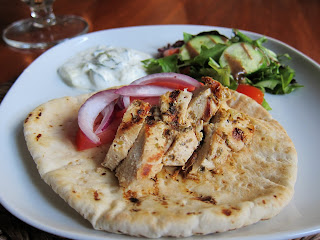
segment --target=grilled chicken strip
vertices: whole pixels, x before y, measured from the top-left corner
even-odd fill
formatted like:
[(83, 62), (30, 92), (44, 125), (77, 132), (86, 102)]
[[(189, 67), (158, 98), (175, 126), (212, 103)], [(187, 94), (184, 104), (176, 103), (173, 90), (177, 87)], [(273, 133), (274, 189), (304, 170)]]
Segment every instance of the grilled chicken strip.
[(123, 159), (127, 156), (128, 152), (132, 146), (135, 141), (142, 126), (147, 116), (150, 115), (150, 105), (147, 103), (139, 100), (135, 100), (128, 108), (126, 112), (124, 113), (122, 121), (118, 129), (115, 137), (109, 149), (105, 159), (101, 166), (106, 167), (113, 171)]
[(251, 142), (253, 136), (254, 128), (253, 124), (251, 124), (249, 117), (242, 113), (238, 111), (231, 108), (225, 109), (221, 107), (213, 119), (213, 122), (215, 126), (216, 130), (219, 134), (225, 141), (227, 145), (232, 151), (236, 152), (240, 151), (243, 147)]
[(198, 171), (202, 171), (203, 169), (212, 170), (219, 172), (219, 166), (223, 165), (229, 155), (231, 150), (227, 145), (225, 141), (219, 134), (221, 132), (217, 132), (214, 126), (215, 125), (211, 123), (204, 126), (204, 134), (205, 136), (203, 144), (197, 153), (197, 157), (194, 163), (193, 163), (191, 172), (188, 173), (192, 175), (194, 174), (196, 175)]
[(191, 124), (190, 118), (188, 118), (187, 112), (188, 106), (193, 94), (185, 90), (174, 90), (176, 91), (169, 92), (161, 96), (160, 107), (163, 121), (167, 123), (171, 127), (174, 138), (173, 143), (163, 157), (162, 161), (164, 165), (169, 166), (183, 166), (190, 157), (195, 149), (197, 148), (199, 142), (196, 134)]
[(230, 108), (228, 109), (220, 108), (213, 119), (212, 123), (207, 124), (204, 128), (204, 134), (205, 136), (203, 144), (199, 150), (197, 158), (195, 161), (189, 174), (197, 174), (197, 171), (202, 171), (202, 169), (212, 170), (218, 173), (222, 172), (223, 165), (227, 159), (231, 152), (239, 152), (243, 147), (251, 142), (253, 136), (254, 128), (253, 124), (251, 124), (248, 116), (235, 110)]
[(201, 79), (207, 84), (199, 88), (194, 91), (192, 99), (188, 105), (187, 114), (187, 118), (191, 120), (196, 123), (200, 120), (207, 122), (214, 116), (217, 111), (222, 103), (227, 101), (230, 98), (231, 94), (229, 90), (221, 85), (219, 82), (213, 80), (212, 78), (205, 77)]
[(163, 121), (169, 124), (174, 127), (178, 127), (182, 125), (186, 125), (188, 121), (187, 114), (187, 107), (192, 97), (192, 93), (191, 93), (186, 90), (175, 90), (171, 92), (169, 92), (161, 96), (160, 101), (160, 108), (162, 116)]
[(155, 177), (156, 174), (161, 171), (162, 167), (163, 167), (162, 158), (164, 154), (172, 143), (173, 137), (171, 133), (171, 127), (162, 121), (157, 121), (148, 116), (141, 130), (137, 139), (134, 143), (128, 154), (128, 155), (116, 169), (116, 175), (119, 181), (120, 185), (126, 187), (137, 180), (149, 179)]
[(201, 120), (208, 122), (216, 112), (218, 109), (218, 101), (216, 101), (212, 93), (210, 86), (202, 86), (204, 87), (199, 88), (195, 91), (192, 99), (189, 104), (187, 111), (187, 115), (190, 120), (195, 123)]
[(187, 113), (187, 117), (191, 123), (195, 130), (195, 132), (199, 142), (202, 140), (203, 136), (202, 130), (204, 125), (206, 125), (215, 114), (218, 110), (221, 105), (225, 104), (228, 99), (230, 99), (231, 95), (229, 89), (223, 87), (219, 82), (215, 81), (211, 78), (205, 78), (205, 77), (201, 79), (207, 84), (197, 89), (193, 92), (193, 96), (188, 106)]
[(197, 138), (197, 136), (193, 128), (191, 126), (189, 127), (179, 131), (175, 131), (175, 138), (172, 144), (168, 150), (165, 154), (162, 159), (163, 164), (166, 166), (184, 166), (187, 161), (196, 149), (198, 146), (199, 142)]

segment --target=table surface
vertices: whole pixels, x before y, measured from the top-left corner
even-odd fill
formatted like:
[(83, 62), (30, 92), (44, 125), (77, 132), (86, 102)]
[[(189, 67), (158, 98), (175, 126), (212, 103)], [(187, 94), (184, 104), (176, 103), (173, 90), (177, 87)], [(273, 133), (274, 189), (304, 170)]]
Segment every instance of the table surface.
[[(89, 24), (90, 32), (107, 29), (130, 26), (165, 24), (198, 24), (242, 29), (258, 33), (275, 38), (290, 45), (319, 63), (320, 59), (319, 43), (320, 35), (320, 0), (207, 0), (152, 0), (148, 1), (142, 0), (70, 0), (66, 1), (58, 0), (53, 4), (56, 15), (71, 14), (81, 16), (87, 20)], [(45, 51), (20, 50), (9, 47), (0, 39), (0, 88), (5, 92), (27, 66)], [(58, 239), (58, 237), (42, 232), (27, 225), (15, 218), (0, 205), (0, 239)], [(27, 5), (18, 0), (1, 0), (0, 17), (0, 31), (13, 22), (31, 16)], [(313, 236), (312, 239), (316, 239), (320, 236)]]

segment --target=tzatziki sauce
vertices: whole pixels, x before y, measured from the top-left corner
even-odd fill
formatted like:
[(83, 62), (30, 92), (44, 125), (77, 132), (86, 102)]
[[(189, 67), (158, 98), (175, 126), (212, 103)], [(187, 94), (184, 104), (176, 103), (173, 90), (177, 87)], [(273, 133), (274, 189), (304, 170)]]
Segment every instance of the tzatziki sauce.
[(116, 86), (126, 85), (139, 78), (147, 75), (145, 70), (141, 61), (151, 58), (151, 55), (132, 49), (119, 47), (105, 46), (95, 46), (97, 47), (90, 48), (76, 55), (63, 64), (62, 66), (58, 68), (58, 73), (65, 83), (73, 87), (87, 90), (96, 91)]

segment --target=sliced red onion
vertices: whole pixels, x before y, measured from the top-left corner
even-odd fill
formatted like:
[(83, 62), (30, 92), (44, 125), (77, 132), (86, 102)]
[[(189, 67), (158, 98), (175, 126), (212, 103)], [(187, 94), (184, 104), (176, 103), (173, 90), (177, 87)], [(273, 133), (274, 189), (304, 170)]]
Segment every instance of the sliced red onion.
[(120, 96), (117, 102), (117, 105), (121, 110), (127, 108), (130, 104), (130, 97), (128, 96)]
[(95, 121), (100, 112), (110, 104), (116, 99), (120, 96), (119, 95), (115, 93), (115, 89), (110, 89), (112, 90), (107, 90), (99, 92), (90, 97), (81, 107), (79, 110), (78, 115), (78, 122), (79, 126), (82, 131), (93, 143), (98, 144), (100, 141), (99, 137), (95, 134), (93, 129)]
[(130, 104), (130, 96), (122, 96), (122, 100), (124, 105), (124, 108), (128, 108)]
[(132, 82), (130, 85), (144, 84), (148, 84), (156, 82), (166, 82), (175, 83), (179, 84), (184, 85), (187, 87), (193, 86), (194, 87), (199, 87), (201, 86), (200, 82), (193, 78), (189, 76), (183, 74), (175, 73), (157, 73), (155, 74), (147, 75)]
[(104, 108), (101, 112), (103, 116), (103, 118), (100, 124), (96, 130), (95, 129), (95, 134), (98, 134), (104, 131), (109, 125), (112, 121), (112, 117), (114, 110), (115, 103), (114, 101), (112, 102)]
[(123, 96), (119, 96), (118, 100), (117, 101), (117, 107), (121, 110), (125, 108), (123, 100)]
[(125, 86), (116, 90), (115, 93), (123, 96), (140, 97), (153, 97), (162, 95), (169, 91), (171, 91), (174, 89), (170, 88), (161, 86), (151, 85), (127, 85), (129, 86)]

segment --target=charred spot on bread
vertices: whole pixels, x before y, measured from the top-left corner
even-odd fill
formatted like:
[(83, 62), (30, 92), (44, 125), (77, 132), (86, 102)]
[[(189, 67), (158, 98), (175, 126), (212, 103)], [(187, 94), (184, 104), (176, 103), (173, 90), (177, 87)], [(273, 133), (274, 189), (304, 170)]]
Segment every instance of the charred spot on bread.
[(42, 136), (42, 134), (38, 134), (36, 137), (36, 140), (39, 141), (39, 140)]
[(140, 200), (134, 197), (131, 197), (129, 198), (130, 202), (138, 204), (140, 201)]
[(24, 123), (27, 123), (29, 119), (30, 118), (31, 118), (33, 114), (31, 113), (29, 113), (29, 114), (25, 120)]
[(98, 201), (101, 200), (100, 197), (99, 193), (96, 189), (96, 192), (95, 190), (93, 194), (94, 196), (94, 200)]
[(222, 213), (227, 216), (230, 216), (232, 213), (233, 212), (229, 209), (222, 209)]
[(197, 200), (207, 203), (213, 204), (215, 205), (217, 203), (215, 199), (213, 197), (209, 196), (199, 196), (201, 197), (196, 197)]

